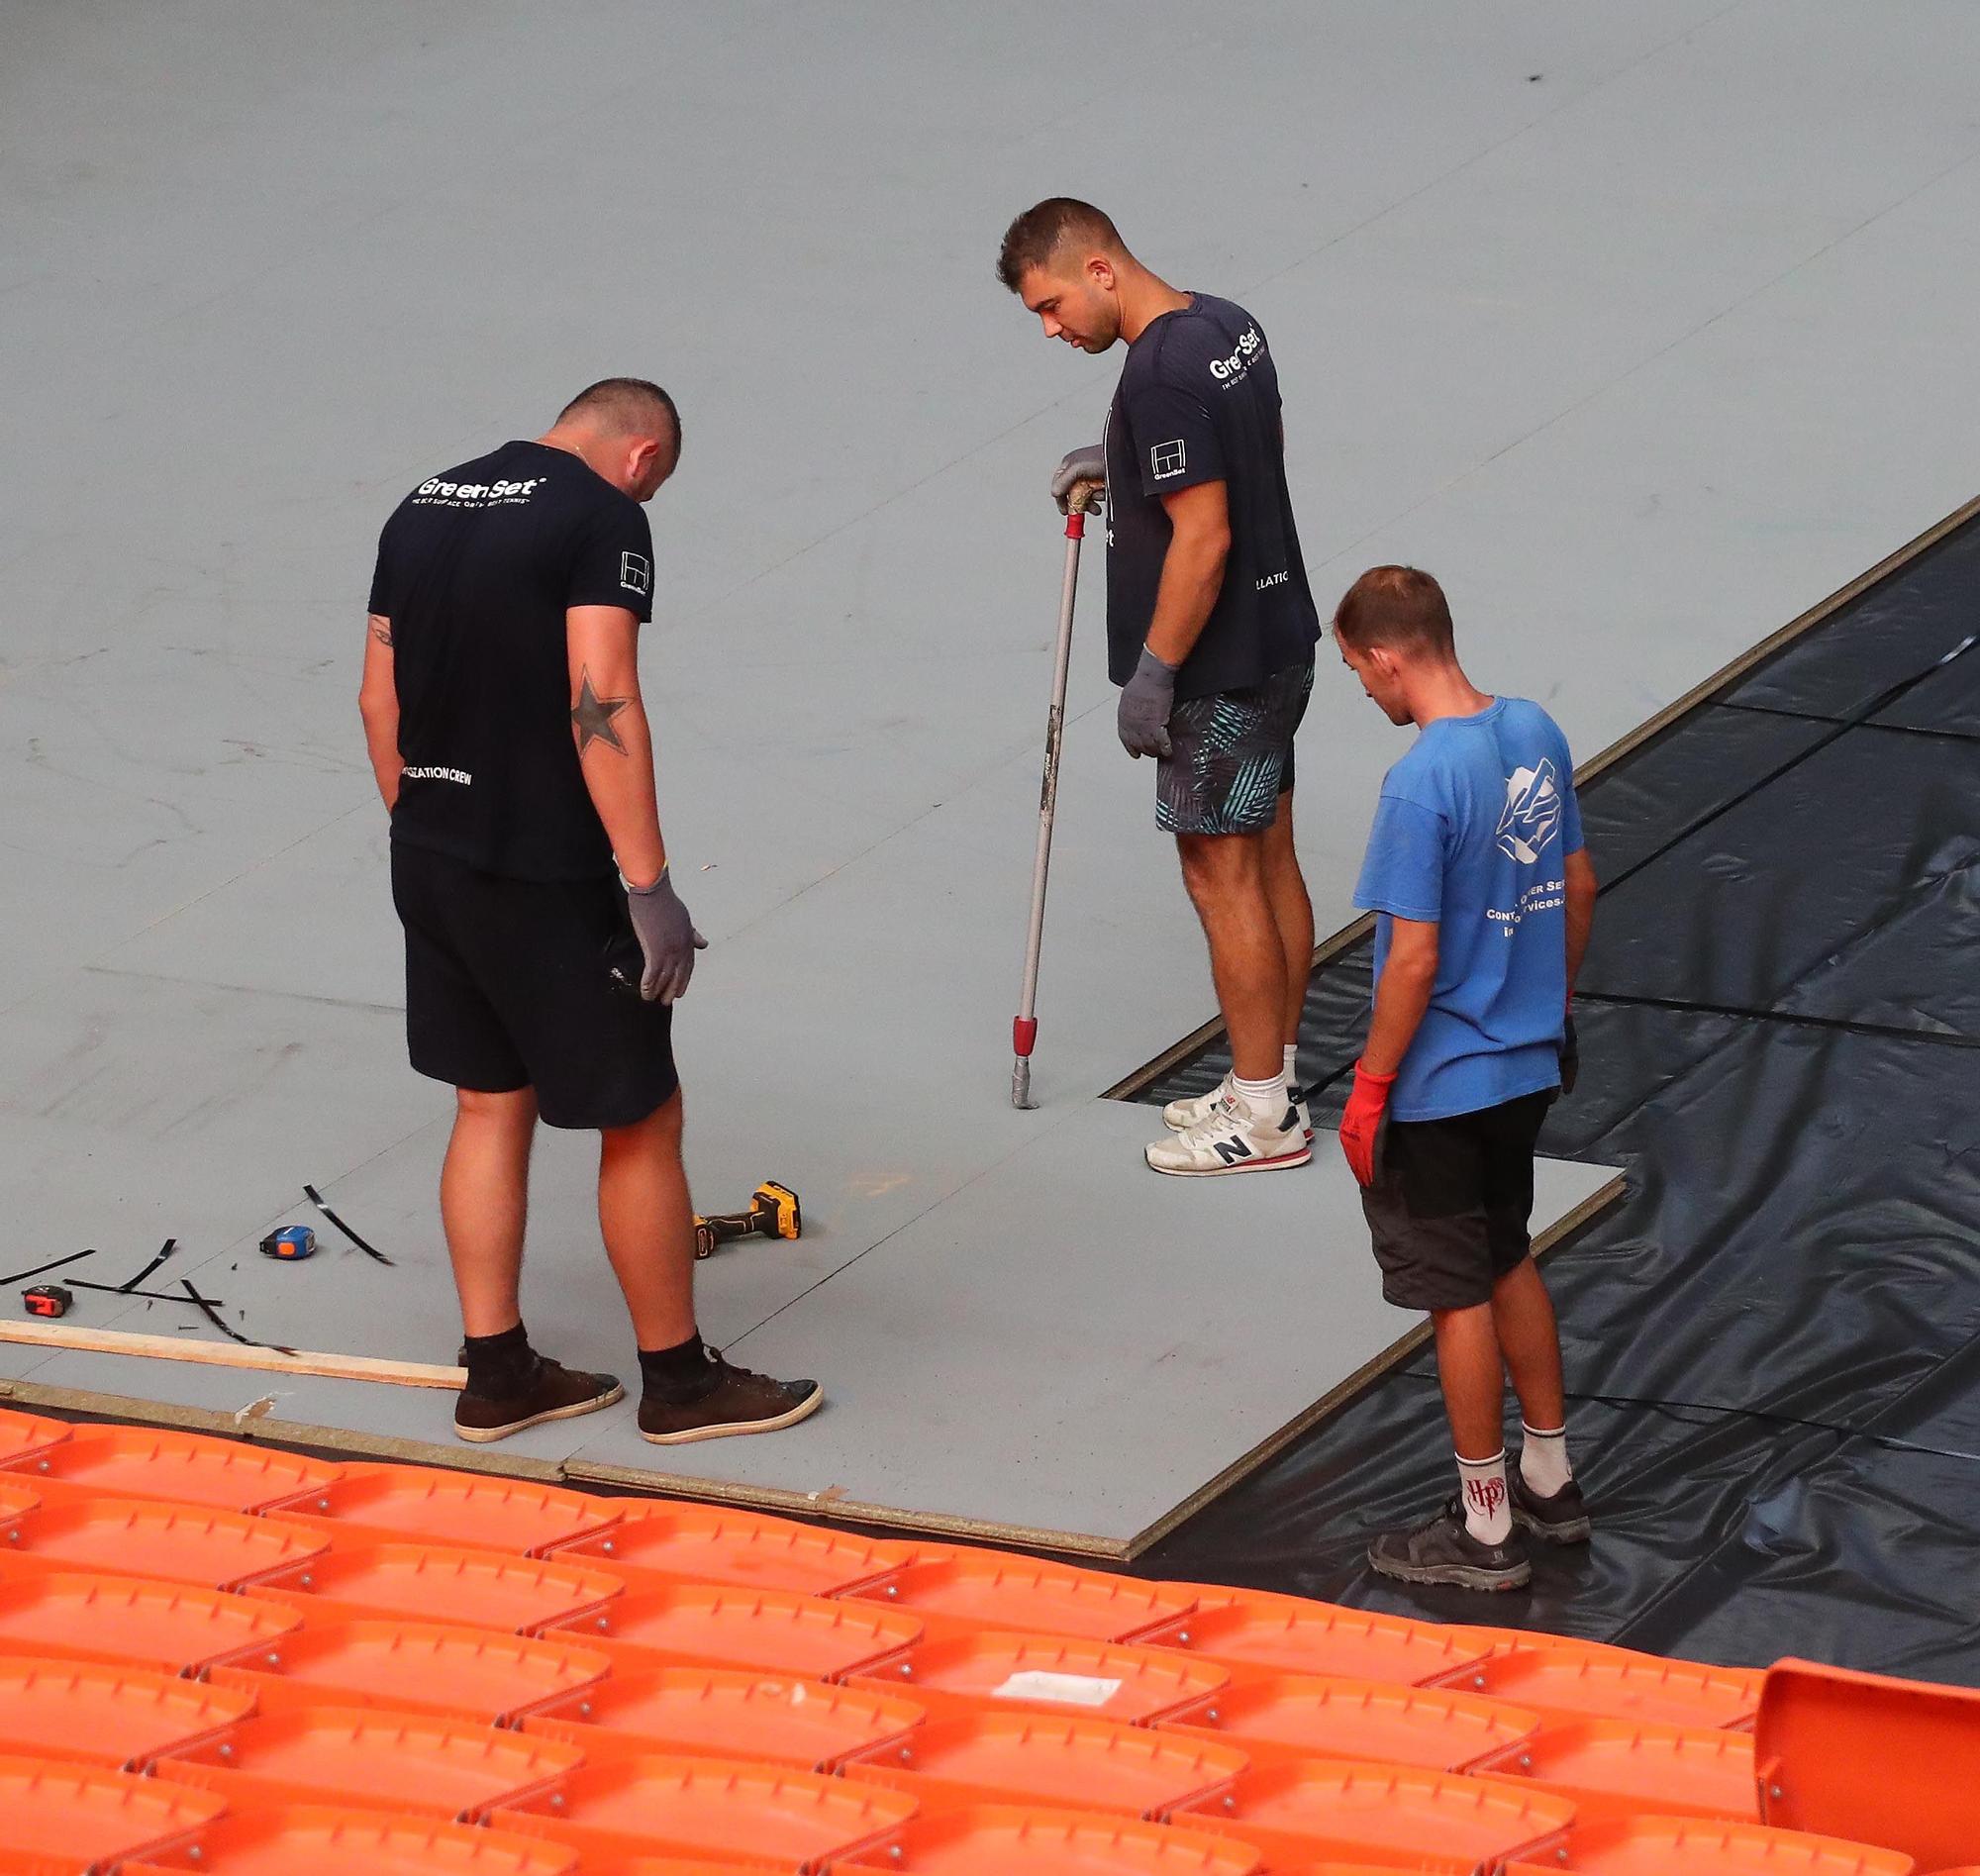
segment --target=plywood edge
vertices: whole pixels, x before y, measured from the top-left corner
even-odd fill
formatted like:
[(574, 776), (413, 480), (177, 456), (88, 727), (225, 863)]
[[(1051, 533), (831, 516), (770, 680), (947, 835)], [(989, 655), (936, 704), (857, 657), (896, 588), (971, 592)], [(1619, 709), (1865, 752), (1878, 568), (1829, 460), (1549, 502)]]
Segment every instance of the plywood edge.
[(836, 1495), (831, 1488), (809, 1493), (779, 1488), (757, 1487), (578, 1458), (566, 1463), (563, 1476), (572, 1484), (613, 1486), (660, 1496), (811, 1518), (950, 1538), (1124, 1561), (1132, 1554), (1128, 1540), (1089, 1534), (870, 1504)]
[[(1129, 1561), (1137, 1558), (1354, 1399), (1359, 1393), (1423, 1347), (1432, 1336), (1428, 1320), (1420, 1323), (1273, 1433), (1269, 1435), (1131, 1540), (1125, 1552)], [(1625, 1194), (1628, 1175), (1619, 1169), (1612, 1177), (1534, 1237), (1532, 1249), (1534, 1259), (1544, 1257)]]
[[(1979, 494), (1870, 568), (1741, 653), (1576, 768), (1576, 786), (1584, 786), (1841, 610), (1908, 566), (1980, 515)], [(1226, 1033), (1220, 1016), (1209, 1021), (1103, 1092), (1101, 1099), (1132, 1100)], [(1316, 971), (1368, 937), (1373, 929), (1373, 915), (1363, 914), (1317, 944), (1310, 968)]]
[(477, 1448), (277, 1419), (270, 1415), (254, 1415), (247, 1408), (233, 1412), (89, 1390), (71, 1389), (28, 1379), (0, 1380), (0, 1400), (110, 1420), (164, 1427), (179, 1431), (218, 1433), (254, 1442), (332, 1454), (438, 1466), (549, 1483), (561, 1482), (561, 1463), (514, 1454), (496, 1455)]

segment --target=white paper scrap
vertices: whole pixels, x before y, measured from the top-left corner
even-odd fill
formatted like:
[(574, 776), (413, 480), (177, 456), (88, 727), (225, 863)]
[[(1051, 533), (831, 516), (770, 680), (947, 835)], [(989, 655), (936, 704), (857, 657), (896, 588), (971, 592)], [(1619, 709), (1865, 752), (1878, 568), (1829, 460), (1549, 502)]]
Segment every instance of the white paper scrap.
[(1097, 1709), (1105, 1706), (1121, 1689), (1123, 1682), (1118, 1678), (1093, 1677), (1040, 1670), (1023, 1670), (1014, 1673), (992, 1691), (994, 1698), (1040, 1701)]

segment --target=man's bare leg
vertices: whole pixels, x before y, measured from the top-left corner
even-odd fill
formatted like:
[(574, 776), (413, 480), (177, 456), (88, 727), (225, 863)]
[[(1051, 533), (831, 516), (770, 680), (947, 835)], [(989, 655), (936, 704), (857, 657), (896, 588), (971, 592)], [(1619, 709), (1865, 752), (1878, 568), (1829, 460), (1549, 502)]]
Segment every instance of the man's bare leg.
[(672, 1349), (696, 1334), (693, 1295), (693, 1211), (682, 1158), (683, 1105), (680, 1091), (640, 1124), (602, 1131), (598, 1192), (599, 1219), (606, 1249), (626, 1300), (641, 1350)]
[(1289, 791), (1279, 795), (1275, 822), (1263, 835), (1262, 864), (1265, 888), (1285, 958), (1285, 1007), (1281, 1040), (1288, 1046), (1297, 1041), (1312, 965), (1315, 940), (1315, 925), (1312, 904), (1298, 859), (1293, 827), (1293, 794)]
[(1461, 1461), (1485, 1461), (1503, 1449), (1504, 1373), (1501, 1348), (1494, 1327), (1495, 1307), (1488, 1305), (1432, 1313), (1439, 1381), (1455, 1450)]
[(476, 1337), (496, 1335), (515, 1328), (521, 1321), (519, 1291), (527, 1210), (529, 1169), (537, 1120), (535, 1091), (527, 1088), (502, 1094), (458, 1089), (456, 1117), (443, 1165), (440, 1194), (443, 1225), (460, 1304), (465, 1334)]
[(1234, 1075), (1245, 1080), (1270, 1080), (1282, 1072), (1287, 970), (1284, 947), (1265, 881), (1263, 834), (1177, 836), (1184, 880), (1207, 937), (1217, 997), (1231, 1037)]
[(1546, 1288), (1531, 1256), (1495, 1283), (1490, 1309), (1498, 1342), (1522, 1408), (1524, 1421), (1530, 1428), (1553, 1430), (1563, 1427), (1565, 1416), (1563, 1374), (1556, 1320)]

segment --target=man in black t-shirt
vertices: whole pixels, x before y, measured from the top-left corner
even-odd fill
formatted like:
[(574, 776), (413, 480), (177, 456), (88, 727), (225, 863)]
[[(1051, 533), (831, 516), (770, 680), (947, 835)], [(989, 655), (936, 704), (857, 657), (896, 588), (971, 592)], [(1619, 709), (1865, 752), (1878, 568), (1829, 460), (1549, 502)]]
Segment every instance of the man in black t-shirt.
[(812, 1380), (783, 1383), (731, 1365), (699, 1339), (693, 1302), (694, 1218), (681, 1157), (682, 1106), (670, 1042), (671, 1005), (687, 988), (700, 938), (672, 887), (657, 815), (650, 734), (638, 683), (638, 628), (651, 618), (652, 544), (644, 507), (678, 462), (680, 423), (671, 397), (649, 381), (616, 377), (588, 387), (537, 442), (516, 442), (420, 483), (385, 524), (373, 578), (360, 704), (373, 770), (391, 820), (392, 889), (405, 932), (408, 1047), (414, 1069), (456, 1088), (456, 1114), (441, 1179), (441, 1213), (462, 1311), (467, 1378), (454, 1414), (458, 1435), (479, 1442), (613, 1405), (624, 1393), (615, 1377), (570, 1370), (534, 1352), (522, 1323), (519, 1295), (530, 1156), (537, 1123), (601, 1132), (598, 1217), (638, 1335), (643, 1383), (639, 1428), (656, 1444), (774, 1430), (807, 1417), (823, 1398)]
[(1304, 569), (1285, 477), (1283, 420), (1275, 365), (1259, 323), (1235, 303), (1173, 288), (1134, 258), (1108, 216), (1084, 201), (1052, 197), (1021, 215), (1005, 234), (998, 274), (1052, 337), (1097, 354), (1126, 340), (1128, 351), (1101, 444), (1067, 454), (1051, 482), (1062, 511), (1076, 481), (1106, 486), (1109, 676), (1123, 688), (1117, 729), (1130, 755), (1156, 757), (1157, 826), (1177, 837), (1184, 878), (1208, 938), (1214, 980), (1231, 1039), (1234, 1069), (1218, 1089), (1164, 1109), (1168, 1135), (1145, 1149), (1151, 1169), (1184, 1177), (1294, 1167), (1310, 1158), (1311, 1126), (1296, 1081), (1295, 1044), (1313, 949), (1313, 914), (1292, 839), (1293, 741), (1311, 690), (1320, 622)]

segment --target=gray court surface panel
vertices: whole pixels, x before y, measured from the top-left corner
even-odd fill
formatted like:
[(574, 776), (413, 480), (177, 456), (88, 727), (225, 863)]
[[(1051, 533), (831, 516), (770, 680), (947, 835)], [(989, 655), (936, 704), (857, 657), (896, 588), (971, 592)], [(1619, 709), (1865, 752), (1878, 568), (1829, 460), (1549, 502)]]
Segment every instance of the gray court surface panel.
[[(1045, 1242), (1121, 1278), (1120, 1327), (1152, 1323), (1143, 1223), (1099, 1243), (1059, 1219), (1244, 1217), (1286, 1180), (1177, 1188), (1138, 1170), (1148, 1114), (1120, 1118), (1091, 1099), (1209, 1014), (1200, 939), (1150, 817), (1151, 776), (1113, 743), (1093, 543), (1075, 656), (1033, 1116), (1005, 1104), (1061, 539), (1040, 487), (1058, 454), (1097, 434), (1116, 366), (1047, 345), (990, 275), (996, 237), (1016, 207), (1065, 187), (1101, 199), (1164, 273), (1248, 304), (1278, 354), (1303, 545), (1324, 605), (1371, 560), (1406, 558), (1445, 576), (1476, 677), (1544, 700), (1588, 756), (1971, 495), (1980, 129), (1970, 106), (1980, 16), (1963, 4), (1311, 5), (1218, 13), (1179, 3), (1083, 7), (193, 4), (0, 8), (0, 340), (14, 364), (0, 491), (0, 1234), (7, 1271), (91, 1243), (125, 1275), (174, 1234), (197, 1280), (307, 1342), (444, 1359), (453, 1338), (431, 1196), (446, 1099), (404, 1069), (382, 831), (352, 709), (372, 542), (391, 503), (421, 475), (541, 425), (573, 387), (608, 369), (660, 375), (687, 412), (684, 466), (652, 509), (662, 578), (644, 660), (671, 850), (710, 950), (679, 1024), (698, 1195), (728, 1208), (768, 1175), (799, 1185), (815, 1234), (706, 1267), (703, 1320), (746, 1359), (799, 1362), (847, 1406), (801, 1438), (839, 1438), (873, 1386), (868, 1331), (832, 1321), (842, 1284), (923, 1297), (913, 1360), (939, 1362), (959, 1298), (931, 1290), (972, 1233), (984, 1257)], [(1341, 926), (1378, 777), (1403, 744), (1324, 652), (1301, 756), (1300, 838), (1324, 932)], [(528, 1310), (563, 1354), (625, 1368), (628, 1350), (589, 1220), (587, 1143), (550, 1139), (540, 1157)], [(334, 1251), (305, 1271), (259, 1269), (250, 1249), (309, 1178), (405, 1261), (395, 1274)], [(10, 1351), (0, 1370), (73, 1368), (68, 1384), (242, 1405), (241, 1379)], [(325, 1382), (322, 1412), (409, 1433), (434, 1401)], [(956, 1485), (984, 1517), (1020, 1490), (1015, 1448)], [(710, 1467), (799, 1466), (799, 1435), (703, 1453)]]

